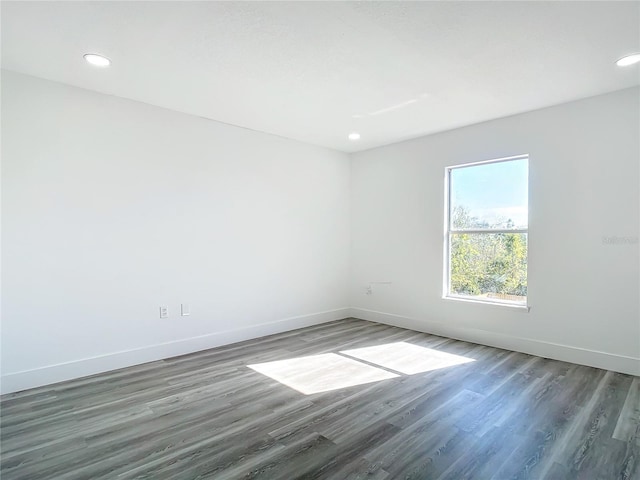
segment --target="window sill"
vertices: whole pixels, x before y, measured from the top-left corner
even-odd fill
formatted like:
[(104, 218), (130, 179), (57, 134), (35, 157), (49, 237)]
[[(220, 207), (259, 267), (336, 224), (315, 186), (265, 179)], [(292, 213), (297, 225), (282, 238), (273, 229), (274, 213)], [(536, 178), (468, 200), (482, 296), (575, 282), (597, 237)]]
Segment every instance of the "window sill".
[(509, 308), (518, 311), (525, 312), (529, 312), (531, 308), (529, 305), (499, 301), (481, 300), (459, 296), (450, 295), (446, 295), (442, 297), (444, 300), (448, 300), (460, 302), (465, 303), (478, 304)]

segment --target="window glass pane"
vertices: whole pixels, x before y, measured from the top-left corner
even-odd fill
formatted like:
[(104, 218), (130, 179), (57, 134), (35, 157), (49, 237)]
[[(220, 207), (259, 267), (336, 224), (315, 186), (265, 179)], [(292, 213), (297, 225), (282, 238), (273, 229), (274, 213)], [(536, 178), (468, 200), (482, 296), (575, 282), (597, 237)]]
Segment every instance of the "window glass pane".
[(488, 300), (492, 301), (526, 303), (527, 287), (527, 233), (451, 233), (450, 266), (450, 294), (467, 296), (480, 300)]
[(450, 216), (452, 229), (497, 229), (516, 228), (520, 229), (528, 227), (528, 159), (521, 159), (450, 169), (450, 191), (451, 195)]

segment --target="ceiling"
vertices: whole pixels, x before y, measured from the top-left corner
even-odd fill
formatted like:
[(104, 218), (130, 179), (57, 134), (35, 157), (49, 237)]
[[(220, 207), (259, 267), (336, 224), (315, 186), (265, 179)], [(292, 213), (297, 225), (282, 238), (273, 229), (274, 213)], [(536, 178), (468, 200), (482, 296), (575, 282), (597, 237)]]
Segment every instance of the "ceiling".
[[(2, 64), (3, 68), (347, 152), (352, 152), (640, 84), (640, 65), (620, 69), (614, 63), (620, 56), (640, 50), (640, 2), (164, 2), (2, 2)], [(98, 52), (112, 59), (113, 65), (106, 69), (93, 68), (82, 59), (83, 53)], [(351, 131), (361, 132), (361, 141), (353, 142), (346, 138)]]

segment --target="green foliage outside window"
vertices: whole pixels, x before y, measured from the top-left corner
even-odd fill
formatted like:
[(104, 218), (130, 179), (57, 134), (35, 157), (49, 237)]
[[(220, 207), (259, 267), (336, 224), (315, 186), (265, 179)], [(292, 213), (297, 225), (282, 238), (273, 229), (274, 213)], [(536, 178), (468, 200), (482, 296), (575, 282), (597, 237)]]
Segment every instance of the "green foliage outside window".
[[(490, 293), (527, 297), (527, 233), (492, 233), (489, 229), (486, 233), (468, 233), (452, 234), (451, 239), (451, 293), (476, 296)], [(468, 211), (462, 207), (456, 207), (452, 213), (452, 223), (457, 228), (467, 228), (472, 229), (485, 228), (488, 226), (478, 224), (477, 219), (470, 216)], [(511, 224), (508, 220), (505, 224), (509, 229)]]

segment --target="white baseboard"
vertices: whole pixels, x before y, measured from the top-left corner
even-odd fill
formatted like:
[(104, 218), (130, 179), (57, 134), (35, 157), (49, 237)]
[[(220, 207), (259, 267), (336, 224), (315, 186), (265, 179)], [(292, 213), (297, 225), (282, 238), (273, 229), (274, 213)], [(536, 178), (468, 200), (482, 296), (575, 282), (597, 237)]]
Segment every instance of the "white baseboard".
[(350, 316), (356, 318), (390, 325), (485, 345), (573, 363), (595, 367), (633, 375), (640, 376), (640, 358), (637, 358), (565, 345), (507, 335), (483, 330), (452, 326), (443, 323), (413, 318), (361, 308), (350, 308)]
[(632, 357), (559, 344), (500, 334), (483, 330), (451, 326), (446, 324), (360, 308), (343, 308), (288, 318), (229, 331), (221, 332), (119, 352), (18, 372), (5, 374), (0, 377), (0, 393), (5, 394), (60, 382), (117, 369), (195, 352), (264, 336), (351, 317), (410, 329), (548, 358), (640, 376), (640, 359)]
[(342, 319), (349, 316), (349, 308), (332, 310), (288, 318), (229, 331), (215, 333), (124, 351), (52, 365), (30, 370), (4, 374), (0, 379), (0, 392), (5, 394), (113, 370), (199, 351), (282, 332)]

